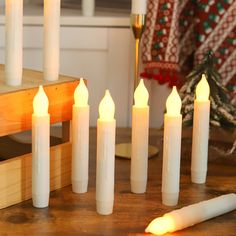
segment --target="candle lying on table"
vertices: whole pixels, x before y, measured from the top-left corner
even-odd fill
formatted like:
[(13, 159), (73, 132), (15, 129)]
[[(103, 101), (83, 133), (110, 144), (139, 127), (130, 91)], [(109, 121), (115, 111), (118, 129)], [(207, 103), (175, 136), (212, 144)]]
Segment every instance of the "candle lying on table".
[(107, 215), (113, 213), (114, 193), (114, 182), (115, 160), (115, 134), (116, 120), (114, 119), (115, 109), (115, 105), (110, 94), (107, 89), (105, 95), (100, 103), (99, 108), (99, 118), (97, 122), (97, 152), (96, 175), (96, 205), (98, 214)]
[(132, 4), (131, 11), (132, 14), (146, 14), (147, 2), (147, 0), (132, 0)]
[(87, 192), (88, 182), (88, 172), (89, 160), (88, 156), (89, 146), (89, 114), (88, 95), (88, 91), (83, 79), (80, 79), (80, 82), (76, 89), (74, 93), (74, 98), (75, 102), (73, 106), (72, 125), (72, 188), (73, 192), (78, 193), (82, 193)]
[(194, 108), (193, 127), (192, 148), (191, 171), (191, 178), (192, 182), (202, 184), (200, 183), (205, 183), (206, 179), (207, 170), (208, 154), (208, 150), (209, 128), (210, 106), (209, 96), (210, 92), (210, 88), (205, 76), (206, 75), (202, 75), (202, 77), (196, 88), (196, 98), (194, 102)]
[(21, 85), (22, 79), (22, 67), (23, 33), (23, 0), (6, 0), (5, 5), (6, 3), (6, 37), (5, 63), (6, 85), (17, 86)]
[(33, 106), (34, 112), (32, 116), (32, 192), (33, 206), (38, 208), (42, 208), (47, 207), (49, 203), (50, 183), (50, 116), (48, 113), (48, 108), (49, 104), (48, 99), (44, 91), (42, 86), (40, 86), (38, 91), (34, 98), (33, 102)]
[(188, 206), (182, 208), (171, 212), (166, 214), (162, 217), (157, 218), (152, 221), (148, 226), (144, 232), (149, 232), (156, 235), (162, 235), (168, 232), (174, 232), (183, 229), (201, 222), (226, 213), (232, 211), (236, 209), (236, 194), (231, 194), (223, 195), (219, 197)]
[(60, 59), (59, 60), (60, 54), (60, 14), (61, 0), (44, 0), (44, 79), (50, 81), (54, 81), (58, 80)]
[(148, 167), (148, 145), (149, 123), (149, 108), (148, 103), (149, 95), (147, 90), (142, 79), (141, 79), (139, 84), (136, 89), (134, 93), (134, 100), (135, 104), (133, 105), (132, 112), (132, 134), (131, 165), (131, 177), (130, 175), (131, 183), (131, 191), (134, 193), (142, 193), (146, 192), (147, 179)]
[(165, 205), (173, 206), (178, 203), (179, 191), (180, 167), (181, 138), (182, 120), (182, 115), (180, 114), (181, 106), (181, 100), (175, 86), (174, 86), (172, 91), (167, 100), (166, 104), (167, 112), (164, 117), (164, 130), (163, 153), (163, 157), (162, 180), (162, 203)]

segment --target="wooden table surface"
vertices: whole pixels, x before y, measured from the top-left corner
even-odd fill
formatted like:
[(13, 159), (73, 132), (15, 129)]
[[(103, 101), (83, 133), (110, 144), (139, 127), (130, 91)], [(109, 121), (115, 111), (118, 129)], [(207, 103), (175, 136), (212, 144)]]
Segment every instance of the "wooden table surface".
[[(147, 225), (152, 219), (172, 210), (204, 200), (219, 196), (219, 195), (236, 192), (236, 157), (235, 153), (229, 157), (221, 156), (211, 145), (223, 148), (230, 148), (231, 133), (221, 130), (212, 130), (209, 152), (209, 170), (206, 184), (200, 185), (191, 183), (190, 178), (190, 163), (191, 141), (191, 130), (183, 130), (181, 169), (181, 179), (179, 205), (175, 207), (168, 207), (161, 204), (161, 184), (162, 152), (156, 157), (149, 160), (149, 174), (147, 190), (147, 194), (132, 194), (130, 191), (130, 184), (129, 180), (130, 172), (130, 160), (116, 158), (115, 196), (114, 213), (108, 216), (101, 216), (96, 213), (95, 198), (95, 174), (96, 140), (96, 130), (91, 128), (90, 135), (90, 172), (89, 189), (87, 193), (83, 194), (74, 194), (71, 190), (71, 186), (52, 192), (50, 199), (50, 206), (45, 209), (33, 209), (31, 200), (19, 204), (0, 211), (0, 235), (107, 235), (145, 235), (144, 230)], [(236, 211), (226, 214), (181, 231), (172, 234), (172, 235), (191, 236), (200, 235), (198, 236), (236, 235)], [(162, 150), (162, 131), (154, 130), (150, 130), (150, 143), (156, 145)], [(130, 130), (126, 129), (117, 129), (117, 142), (125, 142), (130, 140)]]

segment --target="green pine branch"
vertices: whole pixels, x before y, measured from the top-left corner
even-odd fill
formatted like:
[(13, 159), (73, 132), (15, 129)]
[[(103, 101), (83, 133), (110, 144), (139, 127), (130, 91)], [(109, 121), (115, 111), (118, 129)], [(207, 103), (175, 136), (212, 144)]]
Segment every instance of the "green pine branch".
[(226, 87), (222, 83), (221, 76), (215, 68), (216, 59), (212, 51), (208, 51), (205, 55), (203, 61), (192, 70), (186, 79), (186, 83), (181, 87), (180, 92), (183, 101), (182, 105), (182, 109), (183, 119), (184, 125), (191, 125), (193, 117), (193, 105), (196, 87), (201, 78), (202, 74), (205, 74), (209, 84), (210, 88), (210, 99), (211, 103), (210, 120), (210, 124), (217, 126), (236, 126), (236, 112), (234, 107), (230, 102), (229, 92)]

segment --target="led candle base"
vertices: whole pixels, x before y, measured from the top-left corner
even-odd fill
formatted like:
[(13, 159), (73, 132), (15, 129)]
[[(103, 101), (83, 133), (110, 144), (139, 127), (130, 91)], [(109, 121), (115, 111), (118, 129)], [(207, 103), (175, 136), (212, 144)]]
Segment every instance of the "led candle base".
[(49, 115), (42, 117), (38, 117), (34, 114), (32, 117), (32, 169), (32, 194), (33, 206), (37, 208), (43, 208), (49, 206), (49, 198), (50, 188), (49, 184), (50, 180), (50, 155), (49, 151), (50, 143), (50, 131), (49, 127), (50, 119)]
[(173, 206), (177, 205), (179, 196), (179, 190), (180, 168), (180, 163), (181, 141), (182, 115), (180, 115), (175, 117), (171, 117), (165, 114), (164, 121), (164, 133), (163, 154), (163, 158), (162, 181), (162, 204), (169, 206)]
[(236, 194), (228, 194), (209, 200), (205, 201), (178, 209), (166, 214), (162, 217), (157, 218), (152, 221), (148, 226), (144, 232), (151, 233), (157, 235), (162, 235), (169, 232), (171, 233), (192, 226), (196, 224), (210, 219), (234, 210), (236, 209)]
[(149, 106), (147, 105), (149, 96), (148, 92), (144, 85), (144, 84), (142, 79), (139, 84), (135, 91), (134, 96), (135, 103), (132, 110), (132, 139), (131, 162), (131, 177), (130, 175), (131, 183), (131, 192), (136, 193), (145, 193), (146, 191), (147, 180), (148, 168), (148, 145), (149, 123)]
[(177, 205), (179, 196), (179, 190), (180, 168), (180, 163), (181, 141), (182, 119), (182, 115), (180, 114), (181, 106), (181, 101), (175, 86), (167, 99), (166, 105), (167, 111), (164, 117), (164, 130), (163, 153), (163, 157), (162, 180), (162, 203), (165, 205), (172, 206)]
[(6, 0), (6, 36), (5, 64), (6, 84), (12, 86), (17, 86), (21, 85), (22, 79), (22, 62), (23, 40), (23, 0)]
[(83, 193), (87, 192), (88, 184), (88, 180), (89, 174), (88, 176), (89, 162), (89, 116), (88, 95), (88, 91), (84, 82), (82, 78), (79, 84), (76, 89), (74, 95), (75, 104), (73, 105), (72, 126), (72, 191), (76, 193)]
[(72, 188), (73, 192), (78, 193), (83, 193), (87, 192), (88, 184), (88, 170), (89, 162), (88, 153), (89, 147), (88, 149), (89, 143), (89, 106), (77, 109), (79, 108), (75, 106), (73, 106), (73, 113), (72, 128), (73, 126), (72, 133)]
[(208, 98), (209, 96), (209, 86), (206, 79), (204, 75), (197, 86), (196, 93), (196, 99), (194, 102), (194, 106), (193, 129), (192, 153), (191, 166), (191, 178), (192, 182), (200, 184), (205, 183), (206, 179), (207, 172), (208, 152), (209, 127), (210, 109), (210, 102)]
[(136, 193), (145, 193), (146, 191), (147, 182), (148, 168), (148, 137), (149, 129), (148, 131), (149, 119), (149, 107), (143, 108), (141, 108), (133, 107), (132, 112), (132, 140), (131, 163), (131, 192)]
[(207, 171), (208, 153), (209, 127), (210, 105), (210, 101), (199, 104), (201, 103), (195, 101), (194, 104), (194, 110), (193, 131), (192, 153), (191, 174), (191, 178), (192, 182), (202, 184), (200, 183), (205, 183), (206, 179)]
[(33, 105), (34, 107), (34, 113), (32, 116), (32, 194), (33, 206), (37, 208), (42, 208), (47, 207), (49, 203), (50, 185), (50, 117), (47, 111), (48, 109), (48, 100), (46, 95), (42, 87), (40, 86), (39, 90), (34, 99)]
[(114, 176), (115, 154), (115, 124), (116, 124), (115, 120), (108, 122), (107, 121), (104, 125), (104, 121), (98, 120), (97, 125), (97, 165), (96, 188), (96, 200), (97, 212), (102, 215), (108, 215), (113, 212), (114, 192)]
[(115, 106), (113, 101), (108, 90), (107, 89), (105, 96), (102, 100), (99, 106), (99, 113), (100, 117), (97, 122), (97, 152), (96, 175), (96, 204), (97, 212), (102, 215), (108, 215), (113, 212), (114, 196), (114, 184), (115, 160), (115, 132), (116, 122), (114, 118)]

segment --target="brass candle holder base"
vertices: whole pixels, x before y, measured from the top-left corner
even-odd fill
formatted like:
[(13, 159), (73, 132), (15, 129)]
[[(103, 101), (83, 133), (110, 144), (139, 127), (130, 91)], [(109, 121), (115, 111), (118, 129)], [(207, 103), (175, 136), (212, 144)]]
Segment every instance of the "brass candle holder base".
[[(117, 144), (115, 148), (115, 153), (116, 157), (127, 159), (131, 159), (131, 143), (119, 143), (121, 144)], [(156, 147), (154, 146), (150, 146), (149, 144), (148, 151), (148, 158), (151, 158), (159, 154), (159, 149)]]

